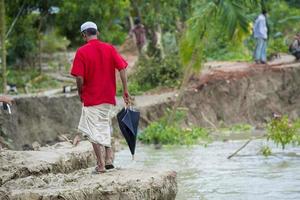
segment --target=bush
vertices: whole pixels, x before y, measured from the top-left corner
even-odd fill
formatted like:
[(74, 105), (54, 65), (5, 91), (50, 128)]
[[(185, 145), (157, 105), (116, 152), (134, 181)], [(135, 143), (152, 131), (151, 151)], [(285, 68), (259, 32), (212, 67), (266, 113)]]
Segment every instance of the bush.
[(60, 35), (59, 35), (57, 31), (53, 31), (48, 34), (44, 35), (42, 39), (42, 52), (45, 53), (54, 53), (59, 51), (63, 51), (67, 50), (67, 48), (70, 43), (70, 42), (67, 38)]
[[(24, 70), (17, 70), (9, 69), (8, 72), (7, 80), (9, 84), (15, 84), (18, 90), (18, 93), (25, 93), (25, 87), (30, 90), (26, 92), (35, 92), (46, 89), (49, 89), (62, 87), (62, 83), (46, 75), (40, 75), (39, 71), (37, 70), (32, 69)], [(0, 84), (2, 84), (2, 79), (0, 79)], [(0, 93), (2, 90), (1, 89), (0, 87)]]
[(272, 55), (283, 52), (287, 53), (288, 51), (288, 46), (289, 46), (285, 40), (285, 38), (283, 37), (275, 37), (277, 38), (273, 38), (269, 40), (268, 45), (268, 54), (271, 55)]
[(274, 119), (270, 121), (267, 125), (267, 129), (268, 133), (267, 134), (267, 139), (272, 141), (276, 144), (281, 146), (283, 150), (287, 144), (293, 144), (300, 145), (299, 123), (299, 121), (294, 122), (296, 123), (290, 123), (288, 117), (286, 116), (282, 116), (284, 117)]
[(37, 32), (34, 27), (34, 23), (36, 19), (37, 15), (31, 14), (19, 19), (11, 34), (8, 39), (7, 52), (8, 52), (7, 59), (8, 65), (16, 64), (18, 66), (24, 67), (24, 63), (29, 64), (33, 64), (35, 61), (35, 54), (37, 51)]
[(175, 87), (179, 85), (181, 80), (183, 71), (182, 67), (179, 63), (179, 58), (177, 54), (171, 54), (162, 59), (156, 57), (152, 57), (148, 58), (141, 56), (138, 62), (137, 70), (133, 77), (137, 84), (141, 85), (143, 88), (150, 89), (154, 88), (158, 86), (162, 86)]
[(270, 156), (272, 153), (272, 151), (270, 147), (268, 146), (262, 146), (260, 150), (260, 151), (262, 154), (263, 155), (266, 157)]
[(139, 139), (144, 143), (149, 144), (169, 144), (173, 145), (175, 144), (186, 145), (197, 144), (201, 141), (208, 142), (209, 137), (208, 136), (208, 132), (206, 129), (198, 127), (186, 128), (180, 128), (180, 122), (184, 119), (185, 115), (182, 111), (177, 111), (173, 124), (167, 125), (167, 118), (168, 114), (164, 117), (158, 121), (152, 123), (139, 135)]
[[(146, 88), (143, 86), (142, 86), (135, 81), (133, 80), (134, 81), (129, 81), (128, 84), (128, 90), (130, 94), (131, 95), (135, 96), (136, 95), (140, 95), (147, 90), (149, 89), (147, 88)], [(123, 94), (123, 89), (121, 83), (119, 86), (118, 84), (117, 91), (117, 96), (122, 96)]]

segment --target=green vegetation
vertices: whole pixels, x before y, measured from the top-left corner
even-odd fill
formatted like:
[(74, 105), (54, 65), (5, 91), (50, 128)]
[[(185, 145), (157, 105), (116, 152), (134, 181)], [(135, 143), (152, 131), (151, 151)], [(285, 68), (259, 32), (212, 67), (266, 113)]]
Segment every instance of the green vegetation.
[[(39, 72), (40, 71), (27, 69), (28, 70), (10, 70), (6, 73), (8, 73), (7, 77), (8, 83), (15, 83), (18, 89), (18, 93), (34, 92), (38, 92), (41, 90), (55, 88), (62, 87), (63, 83), (56, 80), (46, 75), (40, 75)], [(0, 84), (2, 82), (1, 78), (0, 80)]]
[(139, 61), (137, 65), (137, 69), (136, 73), (132, 76), (136, 80), (139, 85), (143, 85), (143, 87), (147, 89), (151, 89), (156, 87), (158, 86), (162, 86), (175, 87), (179, 85), (182, 75), (182, 68), (178, 60), (179, 60), (177, 55), (176, 57), (176, 54), (172, 54), (165, 57), (164, 59), (160, 58), (154, 58), (156, 57), (148, 58), (142, 57)]
[[(297, 121), (291, 122), (288, 117), (289, 116), (285, 116), (278, 118), (272, 119), (267, 125), (267, 138), (268, 142), (269, 140), (273, 142), (278, 146), (280, 146), (284, 150), (286, 146), (290, 144), (295, 145), (300, 145), (300, 119), (296, 120)], [(260, 152), (266, 157), (271, 155), (272, 151), (270, 147), (265, 145), (261, 148)]]
[[(266, 136), (268, 141), (270, 140), (276, 144), (278, 146), (282, 146), (280, 147), (284, 150), (286, 146), (286, 145), (290, 144), (295, 145), (300, 145), (300, 119), (296, 120), (292, 123), (286, 115), (285, 116), (272, 119), (267, 125), (267, 134)], [(265, 145), (261, 147), (260, 152), (266, 157), (271, 155), (272, 151), (270, 147)], [(236, 155), (250, 143), (253, 139), (252, 138), (247, 140), (245, 144), (243, 145), (237, 150), (234, 153), (227, 157), (229, 159)]]
[(148, 44), (146, 55), (139, 60), (137, 71), (130, 79), (133, 93), (137, 94), (156, 87), (177, 87), (185, 73), (184, 66), (200, 69), (202, 63), (208, 60), (243, 60), (250, 61), (255, 44), (251, 33), (254, 20), (260, 12), (262, 7), (266, 7), (269, 11), (268, 19), (270, 30), (270, 38), (268, 44), (268, 51), (270, 55), (280, 52), (286, 52), (293, 36), (300, 28), (294, 25), (300, 22), (300, 9), (299, 2), (294, 0), (247, 0), (243, 1), (237, 0), (214, 1), (208, 0), (138, 0), (134, 1), (128, 0), (115, 1), (111, 0), (100, 1), (86, 0), (79, 0), (61, 1), (57, 0), (47, 1), (32, 0), (28, 1), (6, 0), (5, 3), (7, 35), (6, 42), (8, 67), (10, 71), (28, 68), (42, 72), (41, 58), (43, 54), (51, 54), (68, 49), (74, 50), (83, 43), (79, 31), (80, 24), (87, 20), (96, 21), (100, 31), (100, 38), (115, 45), (122, 45), (131, 27), (130, 21), (136, 17), (140, 18), (146, 29)]
[[(150, 89), (146, 87), (142, 84), (137, 83), (134, 79), (128, 82), (128, 90), (130, 91), (130, 95), (136, 96), (137, 95), (141, 95), (146, 91)], [(119, 84), (117, 86), (117, 96), (121, 96), (123, 95), (123, 91), (122, 86), (123, 85)]]
[(268, 140), (272, 140), (276, 145), (280, 145), (284, 150), (287, 144), (289, 144), (300, 145), (300, 139), (299, 124), (299, 120), (295, 123), (291, 123), (289, 120), (288, 116), (283, 116), (283, 117), (276, 119), (271, 120), (268, 124), (267, 127), (268, 132), (267, 137)]
[(58, 31), (53, 31), (43, 37), (41, 46), (42, 50), (43, 53), (47, 53), (52, 54), (57, 52), (66, 51), (68, 46), (70, 45), (70, 41), (67, 38), (60, 35), (59, 35)]
[(260, 151), (262, 154), (263, 155), (266, 157), (270, 156), (272, 153), (272, 151), (270, 147), (268, 146), (262, 146), (260, 150)]
[[(151, 89), (163, 87), (174, 88), (178, 87), (182, 78), (183, 68), (180, 64), (177, 52), (172, 54), (168, 54), (165, 58), (155, 57), (148, 57), (144, 56), (140, 57), (138, 62), (136, 65), (136, 71), (129, 77), (128, 86), (131, 95), (141, 95), (143, 92), (151, 90)], [(122, 95), (122, 89), (120, 85), (118, 85), (117, 93), (118, 97)]]
[[(208, 130), (199, 127), (183, 128), (181, 126), (182, 122), (186, 116), (185, 112), (181, 111), (177, 111), (172, 124), (167, 125), (167, 117), (163, 117), (163, 118), (156, 122), (151, 123), (139, 136), (139, 141), (140, 139), (143, 143), (150, 144), (164, 144), (176, 145), (174, 144), (187, 145), (198, 144), (202, 142), (206, 144), (209, 140)], [(167, 112), (170, 113), (170, 111)]]
[(229, 127), (223, 127), (218, 130), (222, 132), (224, 131), (235, 132), (241, 133), (248, 132), (254, 129), (253, 128), (250, 124), (236, 124), (234, 125), (233, 125)]

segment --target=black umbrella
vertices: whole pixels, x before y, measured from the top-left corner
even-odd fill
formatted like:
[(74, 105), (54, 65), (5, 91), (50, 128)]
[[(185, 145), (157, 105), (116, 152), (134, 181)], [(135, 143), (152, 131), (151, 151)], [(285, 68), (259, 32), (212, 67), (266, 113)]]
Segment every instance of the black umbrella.
[(132, 110), (133, 109), (128, 108), (124, 108), (117, 114), (117, 118), (121, 132), (123, 135), (128, 145), (132, 155), (133, 157), (135, 153), (136, 140), (137, 138), (137, 132), (140, 115), (140, 112)]

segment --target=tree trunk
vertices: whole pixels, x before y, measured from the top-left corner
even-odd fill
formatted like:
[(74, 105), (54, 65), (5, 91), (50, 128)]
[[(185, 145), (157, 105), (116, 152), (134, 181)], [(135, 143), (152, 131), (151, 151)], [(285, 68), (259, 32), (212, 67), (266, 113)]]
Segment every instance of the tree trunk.
[(6, 93), (6, 87), (7, 83), (6, 74), (6, 55), (5, 38), (6, 27), (5, 20), (5, 2), (4, 0), (0, 0), (0, 28), (1, 46), (1, 57), (2, 73), (3, 93)]
[(161, 27), (161, 26), (159, 23), (157, 26), (156, 36), (157, 34), (157, 43), (156, 45), (159, 50), (160, 50), (160, 54), (161, 58), (165, 58), (165, 53), (163, 45), (163, 33)]
[(41, 31), (42, 23), (42, 16), (40, 16), (39, 24), (37, 32), (38, 38), (38, 61), (39, 73), (42, 74), (42, 60), (41, 55), (42, 57), (41, 42), (42, 38), (41, 38), (42, 36), (40, 32)]
[(130, 0), (131, 7), (133, 8), (134, 12), (134, 14), (137, 14), (137, 16), (140, 20), (141, 18), (141, 14), (138, 4), (139, 3), (135, 0)]
[(188, 84), (193, 71), (192, 68), (193, 63), (192, 60), (186, 68), (185, 67), (183, 79), (178, 92), (178, 95), (176, 96), (175, 103), (172, 108), (172, 111), (168, 118), (167, 125), (171, 125), (174, 121), (173, 121), (177, 111), (182, 102), (184, 95), (185, 90)]

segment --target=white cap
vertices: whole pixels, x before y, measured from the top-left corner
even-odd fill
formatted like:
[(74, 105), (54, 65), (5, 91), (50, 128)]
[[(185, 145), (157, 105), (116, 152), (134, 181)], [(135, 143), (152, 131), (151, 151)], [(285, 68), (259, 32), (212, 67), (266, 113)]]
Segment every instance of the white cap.
[(82, 32), (90, 28), (96, 29), (97, 31), (97, 25), (93, 22), (89, 21), (84, 23), (83, 23), (80, 28), (81, 29), (81, 33)]

